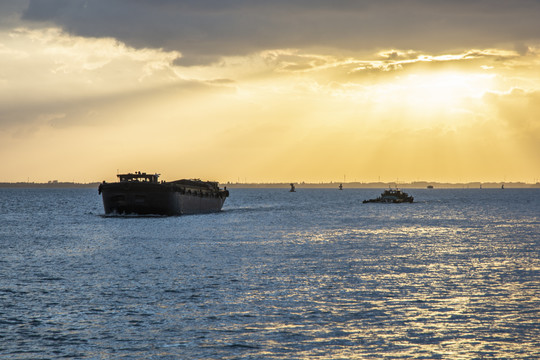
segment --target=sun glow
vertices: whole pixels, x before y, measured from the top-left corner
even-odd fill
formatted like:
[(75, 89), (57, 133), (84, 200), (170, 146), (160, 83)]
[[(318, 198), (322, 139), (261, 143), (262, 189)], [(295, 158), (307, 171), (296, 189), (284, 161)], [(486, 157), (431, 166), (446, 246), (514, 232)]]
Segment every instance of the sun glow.
[[(161, 172), (165, 178), (198, 177), (227, 181), (242, 178), (262, 182), (303, 181), (333, 181), (340, 173), (363, 182), (380, 179), (489, 180), (515, 174), (515, 180), (527, 179), (540, 158), (538, 151), (538, 76), (523, 65), (537, 69), (535, 53), (507, 62), (481, 52), (426, 57), (416, 50), (365, 59), (294, 51), (260, 52), (244, 57), (225, 58), (218, 64), (184, 67), (174, 63), (181, 53), (131, 48), (111, 39), (73, 37), (56, 30), (33, 31), (19, 30), (0, 36), (0, 65), (12, 71), (0, 73), (0, 155), (5, 171), (4, 180), (17, 181), (24, 179), (43, 181), (53, 178), (92, 181), (98, 179), (114, 180), (115, 169), (130, 171), (137, 169)], [(145, 147), (133, 147), (134, 143), (145, 143)], [(520, 72), (510, 70), (518, 63)], [(34, 173), (39, 173), (40, 178), (29, 178)], [(52, 163), (61, 158), (62, 164)]]
[(420, 74), (410, 74), (391, 83), (382, 85), (381, 96), (393, 96), (395, 101), (401, 102), (406, 106), (417, 109), (421, 111), (446, 110), (450, 110), (463, 104), (466, 99), (479, 99), (488, 91), (492, 90), (493, 81), (494, 75), (459, 73), (455, 72), (449, 73), (444, 73)]
[(459, 73), (440, 73), (432, 74), (412, 75), (405, 81), (412, 84), (414, 88), (418, 89), (419, 95), (423, 95), (433, 100), (437, 103), (443, 103), (448, 100), (466, 97), (480, 98), (489, 88), (494, 75)]
[[(496, 91), (495, 75), (489, 74), (458, 72), (435, 72), (431, 73), (413, 73), (401, 75), (369, 86), (348, 89), (354, 94), (357, 102), (371, 103), (371, 109), (376, 115), (379, 120), (386, 118), (407, 119), (406, 127), (430, 127), (434, 125), (449, 125), (448, 119), (453, 118), (450, 122), (453, 126), (468, 119), (485, 94), (491, 91)], [(393, 124), (399, 120), (392, 120)]]

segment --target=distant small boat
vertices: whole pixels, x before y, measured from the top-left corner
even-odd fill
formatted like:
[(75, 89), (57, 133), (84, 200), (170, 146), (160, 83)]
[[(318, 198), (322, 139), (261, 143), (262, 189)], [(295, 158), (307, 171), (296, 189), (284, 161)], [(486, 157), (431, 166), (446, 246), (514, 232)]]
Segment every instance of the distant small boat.
[(290, 184), (291, 187), (289, 192), (295, 192), (295, 187), (293, 183)]
[(428, 184), (427, 189), (433, 189), (434, 188), (433, 185), (429, 185)]
[(341, 183), (339, 186), (339, 190), (343, 190), (343, 186)]
[(393, 189), (386, 190), (378, 197), (376, 199), (364, 200), (363, 203), (413, 203), (414, 198), (406, 193), (398, 189), (393, 190)]
[(504, 184), (502, 184), (501, 189), (505, 190), (504, 189)]

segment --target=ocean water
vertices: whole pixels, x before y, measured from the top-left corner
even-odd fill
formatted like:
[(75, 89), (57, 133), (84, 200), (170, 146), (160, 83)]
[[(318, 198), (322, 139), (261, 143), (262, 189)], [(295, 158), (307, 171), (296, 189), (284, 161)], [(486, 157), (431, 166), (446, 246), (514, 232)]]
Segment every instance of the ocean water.
[(357, 189), (299, 189), (293, 194), (284, 189), (232, 189), (221, 213), (173, 217), (106, 217), (96, 189), (0, 189), (0, 359), (466, 359), (540, 359), (540, 189), (469, 189), (449, 190), (405, 189), (418, 201), (412, 204), (362, 204), (362, 200), (378, 196), (381, 190)]

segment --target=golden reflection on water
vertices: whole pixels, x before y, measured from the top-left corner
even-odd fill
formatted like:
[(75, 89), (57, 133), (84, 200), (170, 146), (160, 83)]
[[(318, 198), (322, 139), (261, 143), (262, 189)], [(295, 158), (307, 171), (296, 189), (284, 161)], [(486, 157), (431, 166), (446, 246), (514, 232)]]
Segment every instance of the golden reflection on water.
[[(291, 337), (319, 345), (311, 348), (325, 348), (324, 354), (310, 349), (302, 353), (303, 358), (348, 359), (372, 358), (372, 353), (384, 354), (384, 358), (441, 358), (446, 359), (507, 358), (509, 354), (523, 354), (523, 358), (530, 358), (530, 349), (536, 349), (540, 357), (540, 338), (538, 324), (538, 313), (529, 310), (540, 308), (538, 284), (517, 282), (515, 272), (539, 270), (522, 260), (509, 257), (491, 256), (495, 246), (490, 242), (498, 235), (495, 230), (471, 228), (401, 226), (389, 228), (328, 229), (317, 232), (288, 234), (287, 239), (324, 251), (333, 241), (350, 242), (345, 252), (336, 252), (331, 260), (350, 270), (346, 273), (339, 271), (333, 276), (307, 275), (306, 286), (298, 289), (292, 297), (302, 298), (304, 302), (296, 312), (305, 316), (311, 306), (317, 321), (313, 323), (302, 321), (301, 325), (274, 324), (270, 327), (261, 327), (259, 331), (289, 331)], [(329, 263), (319, 263), (327, 273), (333, 273)], [(312, 299), (323, 298), (320, 303)]]

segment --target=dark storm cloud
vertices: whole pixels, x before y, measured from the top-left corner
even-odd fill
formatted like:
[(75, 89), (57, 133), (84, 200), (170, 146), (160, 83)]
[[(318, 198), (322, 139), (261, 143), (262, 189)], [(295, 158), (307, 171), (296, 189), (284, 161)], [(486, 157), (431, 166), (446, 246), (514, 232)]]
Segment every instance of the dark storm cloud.
[(525, 44), (538, 41), (540, 37), (540, 1), (536, 0), (412, 0), (349, 1), (341, 0), (326, 1), (316, 0), (234, 0), (30, 0), (28, 8), (24, 11), (23, 20), (51, 22), (76, 35), (99, 37), (114, 37), (132, 46), (158, 48), (181, 51), (185, 56), (179, 64), (205, 63), (226, 55), (242, 55), (255, 51), (274, 48), (298, 48), (319, 47), (334, 48), (346, 52), (387, 48), (416, 49), (433, 52), (474, 47), (484, 48), (503, 43)]
[(20, 17), (21, 13), (28, 7), (28, 1), (22, 0), (20, 1), (0, 1), (0, 30), (11, 29), (19, 25)]

